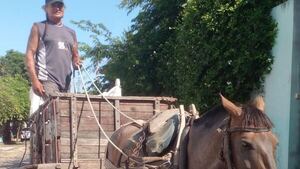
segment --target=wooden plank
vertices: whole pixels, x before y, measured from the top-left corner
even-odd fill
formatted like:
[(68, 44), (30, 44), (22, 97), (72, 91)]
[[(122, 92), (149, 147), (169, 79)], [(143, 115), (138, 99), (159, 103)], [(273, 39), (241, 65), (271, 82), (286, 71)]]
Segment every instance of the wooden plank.
[[(152, 111), (153, 113), (153, 102), (142, 102), (138, 103), (134, 102), (120, 102), (120, 110), (123, 111)], [(114, 110), (112, 106), (105, 102), (92, 102), (92, 105), (95, 112), (99, 112), (101, 109), (101, 112), (113, 112)], [(85, 103), (81, 105), (79, 102), (76, 107), (78, 111), (91, 111), (90, 104), (89, 106), (88, 102), (85, 102)], [(70, 106), (67, 101), (66, 103), (61, 103), (61, 110), (65, 110), (66, 111), (70, 109)], [(100, 105), (99, 107), (99, 103), (101, 103)], [(63, 115), (65, 115), (64, 113)]]
[(53, 122), (51, 118), (52, 114), (51, 109), (52, 111), (52, 103), (49, 104), (43, 113), (44, 115), (45, 123), (43, 124), (44, 130), (45, 152), (45, 163), (51, 163), (53, 159), (54, 153), (52, 148), (52, 144), (53, 140), (52, 141), (53, 136), (52, 127), (52, 122)]
[[(100, 130), (97, 124), (91, 124), (89, 125), (84, 125), (86, 126), (80, 125), (80, 127), (78, 129), (78, 133), (82, 132), (83, 131), (92, 131), (90, 132), (96, 131), (100, 132)], [(102, 126), (104, 130), (110, 132), (114, 131), (114, 125), (112, 124), (106, 125), (108, 124), (103, 124), (100, 126)], [(70, 131), (70, 127), (68, 126), (64, 127), (66, 126), (62, 125), (62, 132), (66, 131)]]
[(46, 111), (43, 111), (42, 116), (41, 114), (42, 118), (41, 116), (42, 120), (42, 124), (39, 125), (42, 125), (38, 127), (42, 127), (42, 134), (41, 132), (42, 136), (41, 138), (42, 140), (42, 163), (45, 163), (45, 153), (46, 155), (45, 151), (46, 149), (45, 142), (46, 142), (45, 137), (46, 137), (45, 134), (45, 114), (44, 112)]
[[(101, 145), (106, 146), (108, 142), (106, 139), (90, 139), (82, 138), (78, 138), (76, 142), (77, 142), (77, 145), (84, 145), (93, 146), (93, 145), (97, 146)], [(70, 139), (66, 138), (62, 138), (61, 141), (61, 145), (70, 145)]]
[[(87, 139), (96, 139), (101, 138), (105, 139), (105, 137), (99, 130), (97, 131), (79, 131), (77, 135), (80, 140), (80, 138)], [(69, 131), (66, 131), (62, 132), (62, 134), (61, 139), (66, 138), (66, 139), (70, 139), (70, 133)], [(105, 133), (110, 137), (113, 133), (113, 131), (109, 132)]]
[[(106, 145), (95, 146), (93, 145), (77, 145), (77, 155), (82, 154), (98, 154), (105, 153), (106, 149)], [(70, 147), (69, 145), (62, 145), (61, 148), (61, 152), (67, 154), (71, 152)]]
[[(96, 122), (94, 118), (90, 117), (92, 118), (82, 118), (78, 120), (77, 124), (78, 128), (78, 132), (83, 131), (87, 131), (85, 130), (91, 131), (95, 131), (100, 130), (99, 127)], [(100, 122), (104, 130), (109, 131), (114, 131), (114, 120), (110, 118), (105, 118), (101, 119), (101, 122)], [(60, 118), (61, 126), (61, 131), (70, 131), (70, 123), (71, 123), (69, 118), (67, 117), (62, 117)], [(105, 124), (108, 123), (110, 124)]]
[[(60, 137), (61, 133), (61, 128), (60, 113), (61, 115), (60, 111), (61, 113), (60, 105), (60, 101), (59, 96), (55, 101), (56, 109), (56, 113), (55, 111), (56, 115), (57, 119), (56, 117), (57, 126), (56, 131), (57, 129), (57, 137)], [(58, 145), (59, 147), (59, 144)]]
[[(113, 111), (113, 107), (106, 102), (100, 101), (95, 101), (90, 103), (92, 104), (92, 105), (95, 111), (103, 110), (106, 111)], [(79, 110), (88, 111), (86, 110), (91, 110), (90, 105), (88, 102), (89, 101), (77, 101), (76, 109), (77, 108)], [(61, 104), (61, 109), (70, 109), (70, 106), (67, 100), (66, 101), (62, 101)], [(101, 108), (99, 104), (99, 103), (101, 103)]]
[(127, 100), (121, 100), (120, 103), (120, 105), (128, 107), (133, 106), (133, 107), (138, 106), (146, 106), (150, 107), (153, 106), (153, 102), (156, 100), (148, 100), (150, 101), (144, 100), (135, 101)]
[[(113, 96), (106, 96), (107, 99), (112, 100), (118, 99), (119, 100), (138, 100), (136, 101), (143, 100), (153, 100), (157, 99), (169, 102), (176, 102), (177, 100), (176, 98), (170, 97), (160, 97), (142, 96), (123, 96), (119, 97)], [(77, 99), (78, 100), (82, 99), (86, 100), (86, 95), (84, 94), (65, 93), (64, 93), (58, 93), (54, 96), (60, 97), (62, 100), (67, 98), (75, 96)], [(94, 95), (89, 95), (90, 99), (92, 100), (96, 99), (97, 100), (102, 99), (104, 100), (102, 96)]]
[(63, 168), (63, 165), (59, 163), (49, 163), (47, 164), (39, 164), (27, 165), (20, 168), (21, 169), (66, 169), (69, 167), (65, 166)]
[(80, 162), (79, 166), (82, 168), (86, 168), (97, 169), (103, 169), (105, 168), (101, 168), (101, 161), (96, 161), (98, 162), (93, 161), (95, 162)]
[[(87, 160), (79, 160), (79, 168), (82, 169), (105, 169), (103, 164), (105, 160), (101, 159), (91, 159)], [(70, 162), (71, 161), (65, 160), (60, 164), (62, 168), (62, 169), (66, 169), (69, 168)]]
[[(85, 118), (94, 117), (94, 116), (91, 110), (77, 110), (78, 116), (81, 118)], [(113, 111), (106, 111), (94, 110), (97, 118), (98, 116), (99, 118), (99, 112), (101, 115), (101, 117), (109, 117), (113, 118), (114, 116), (114, 115)], [(63, 110), (60, 112), (62, 117), (69, 117), (69, 110)]]
[[(121, 125), (120, 114), (120, 112), (115, 109), (114, 112), (114, 118), (115, 130), (119, 129)], [(120, 108), (120, 104), (119, 100), (115, 100), (114, 106), (119, 110)], [(102, 118), (101, 119), (101, 124), (105, 124), (106, 123), (102, 123), (105, 121), (104, 118)], [(107, 124), (110, 124), (108, 121)], [(104, 120), (102, 122), (102, 119)]]
[(153, 115), (160, 113), (161, 109), (159, 108), (161, 107), (160, 104), (160, 100), (155, 100), (154, 104), (154, 108)]
[[(134, 117), (134, 119), (136, 119), (147, 120), (153, 116), (153, 112), (145, 113), (133, 112), (129, 112), (125, 114), (129, 115), (127, 116)], [(124, 124), (123, 121), (125, 117), (123, 116), (121, 116), (121, 120), (122, 124)]]
[(57, 143), (58, 143), (57, 139), (58, 135), (57, 130), (57, 114), (56, 107), (57, 109), (56, 105), (57, 106), (56, 102), (53, 102), (52, 107), (53, 108), (52, 111), (52, 126), (53, 134), (54, 132), (53, 137), (52, 148), (54, 151), (53, 156), (54, 154), (54, 158), (53, 162), (55, 163), (58, 163), (58, 147)]
[(39, 121), (39, 117), (41, 116), (38, 112), (33, 118), (35, 122), (33, 124), (31, 129), (33, 130), (30, 141), (30, 145), (31, 149), (30, 150), (30, 154), (31, 158), (30, 159), (32, 164), (36, 164), (40, 163), (41, 155), (39, 150), (39, 146), (42, 146), (38, 144), (40, 140), (38, 139), (41, 139), (39, 133), (38, 127)]
[[(78, 154), (78, 160), (88, 159), (92, 159), (94, 160), (98, 159), (105, 158), (105, 153), (100, 153), (102, 154)], [(62, 153), (61, 155), (61, 159), (62, 161), (70, 159), (70, 154), (68, 153)]]
[[(78, 162), (85, 162), (83, 163), (88, 162), (94, 162), (101, 161), (101, 159), (79, 159)], [(63, 159), (61, 163), (68, 163), (72, 160), (69, 159)]]
[[(78, 155), (77, 157), (78, 153), (77, 140), (77, 126), (78, 128), (77, 121), (76, 103), (76, 97), (72, 97), (71, 102), (71, 110), (70, 114), (71, 118), (71, 149), (72, 154), (71, 155), (73, 161), (73, 165), (76, 169), (78, 166), (78, 161), (77, 163)], [(61, 146), (61, 150), (63, 153), (64, 146)], [(68, 146), (69, 147), (70, 149), (70, 146)]]
[(120, 103), (120, 110), (123, 112), (152, 112), (153, 114), (153, 108), (154, 110), (153, 103), (147, 104), (142, 103), (139, 105), (135, 103), (131, 104), (125, 104), (121, 102)]
[[(93, 107), (95, 111), (107, 111), (111, 112), (113, 111), (113, 107), (106, 102), (102, 102), (98, 101), (99, 102), (91, 102)], [(85, 102), (83, 102), (77, 105), (78, 109), (82, 111), (86, 111), (91, 110), (89, 103)], [(100, 103), (102, 104), (99, 104)]]

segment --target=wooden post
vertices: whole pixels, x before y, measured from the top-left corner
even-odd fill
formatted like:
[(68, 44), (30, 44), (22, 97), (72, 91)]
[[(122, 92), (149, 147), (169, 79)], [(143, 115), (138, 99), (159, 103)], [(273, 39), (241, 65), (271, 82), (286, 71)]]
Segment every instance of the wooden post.
[(60, 162), (61, 158), (60, 156), (61, 152), (60, 153), (61, 145), (60, 139), (61, 133), (61, 124), (60, 115), (61, 117), (60, 110), (61, 112), (60, 107), (60, 97), (57, 97), (55, 101), (55, 112), (54, 112), (56, 115), (55, 122), (56, 122), (55, 126), (56, 124), (56, 159), (57, 159), (56, 163)]
[(52, 124), (52, 134), (53, 132), (52, 141), (52, 148), (54, 152), (53, 154), (54, 160), (53, 162), (58, 163), (58, 159), (57, 146), (57, 119), (56, 108), (56, 104), (55, 100), (53, 100), (52, 105), (52, 110), (51, 115), (52, 113), (52, 120), (51, 118)]
[[(115, 123), (115, 130), (119, 129), (121, 125), (120, 118), (120, 113), (115, 109), (114, 108)], [(118, 99), (116, 99), (114, 103), (115, 105), (114, 106), (118, 109), (120, 110), (120, 100)]]
[(154, 115), (155, 115), (160, 112), (160, 100), (156, 99), (155, 98), (154, 105)]
[(71, 117), (71, 149), (71, 157), (73, 161), (73, 164), (74, 168), (78, 168), (78, 158), (77, 141), (77, 121), (76, 104), (76, 98), (74, 95), (71, 99), (71, 109), (70, 113)]
[(45, 163), (45, 155), (46, 155), (45, 151), (46, 147), (45, 142), (46, 142), (45, 135), (45, 126), (46, 128), (45, 121), (45, 116), (44, 109), (41, 113), (43, 114), (41, 114), (42, 118), (42, 125), (41, 123), (42, 130), (42, 134), (41, 132), (42, 138), (42, 163)]

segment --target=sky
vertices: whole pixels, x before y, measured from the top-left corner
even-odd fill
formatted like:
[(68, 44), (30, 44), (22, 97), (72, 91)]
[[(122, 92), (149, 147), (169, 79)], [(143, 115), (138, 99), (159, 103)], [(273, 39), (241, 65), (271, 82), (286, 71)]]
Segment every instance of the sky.
[[(129, 29), (131, 24), (131, 20), (136, 16), (137, 12), (127, 13), (126, 9), (120, 9), (118, 6), (121, 0), (65, 0), (66, 7), (65, 12), (65, 16), (63, 20), (65, 25), (75, 30), (77, 34), (77, 38), (79, 42), (83, 42), (91, 44), (91, 40), (88, 33), (81, 30), (75, 25), (69, 21), (91, 20), (94, 23), (102, 23), (111, 31), (113, 36), (121, 36), (124, 31)], [(45, 13), (42, 8), (46, 0), (10, 0), (1, 2), (0, 18), (1, 22), (0, 29), (0, 56), (4, 56), (8, 50), (13, 49), (23, 53), (25, 53), (29, 34), (33, 23), (41, 21), (45, 19)]]

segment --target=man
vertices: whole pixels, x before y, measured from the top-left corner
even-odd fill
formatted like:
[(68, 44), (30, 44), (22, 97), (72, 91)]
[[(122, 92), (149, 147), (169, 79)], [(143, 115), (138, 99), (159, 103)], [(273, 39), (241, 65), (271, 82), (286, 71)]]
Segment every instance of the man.
[(79, 56), (76, 35), (73, 30), (63, 25), (62, 19), (64, 15), (65, 6), (63, 0), (46, 0), (43, 8), (46, 14), (46, 20), (38, 23), (34, 23), (32, 27), (28, 42), (26, 54), (26, 64), (32, 85), (30, 92), (31, 103), (30, 114), (34, 113), (38, 108), (49, 96), (53, 95), (57, 92), (67, 92), (69, 89), (71, 77), (72, 69), (71, 65), (73, 64), (74, 68), (77, 68), (81, 63)]

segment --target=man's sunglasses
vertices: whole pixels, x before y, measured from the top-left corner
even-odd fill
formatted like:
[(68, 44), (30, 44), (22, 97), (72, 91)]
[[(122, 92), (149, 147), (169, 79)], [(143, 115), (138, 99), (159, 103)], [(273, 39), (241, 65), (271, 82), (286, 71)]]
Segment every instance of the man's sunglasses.
[(51, 6), (51, 7), (58, 8), (63, 8), (64, 6), (64, 4), (60, 2), (54, 2), (56, 3), (52, 3)]

